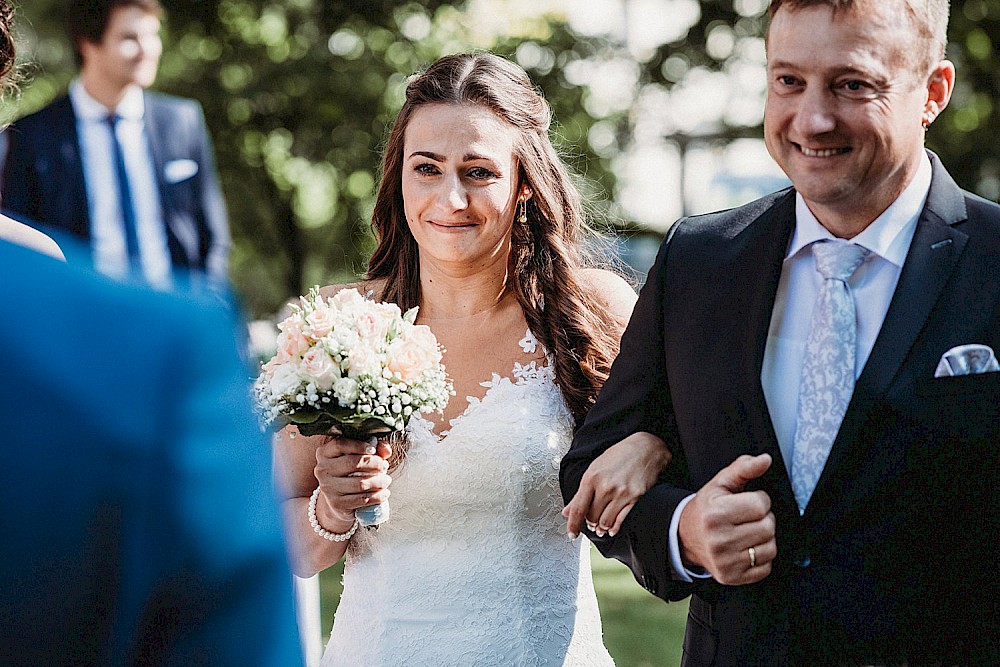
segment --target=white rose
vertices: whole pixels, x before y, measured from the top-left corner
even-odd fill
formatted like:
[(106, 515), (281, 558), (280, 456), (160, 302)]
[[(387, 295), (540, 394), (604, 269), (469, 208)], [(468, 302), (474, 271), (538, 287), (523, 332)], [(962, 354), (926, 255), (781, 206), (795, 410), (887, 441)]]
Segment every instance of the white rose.
[(381, 365), (378, 356), (372, 348), (366, 345), (356, 345), (350, 352), (347, 359), (348, 363), (348, 376), (355, 378), (366, 376), (377, 376), (381, 374)]
[(290, 364), (283, 364), (274, 368), (267, 383), (271, 394), (274, 396), (290, 396), (295, 394), (302, 382), (294, 365)]
[(353, 378), (345, 377), (336, 381), (333, 386), (333, 391), (340, 404), (345, 407), (353, 404), (359, 399), (359, 385)]

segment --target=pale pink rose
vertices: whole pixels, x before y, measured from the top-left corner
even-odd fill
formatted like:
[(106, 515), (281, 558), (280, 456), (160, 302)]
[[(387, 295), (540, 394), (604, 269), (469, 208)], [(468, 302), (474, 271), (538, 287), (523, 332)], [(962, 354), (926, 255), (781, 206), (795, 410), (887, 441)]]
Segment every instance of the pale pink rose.
[[(422, 373), (436, 365), (440, 360), (440, 353), (437, 348), (436, 341), (427, 327), (419, 326), (405, 339), (398, 339), (389, 346), (387, 367), (403, 381), (408, 383), (417, 380)], [(427, 331), (416, 331), (422, 329)]]
[(407, 332), (406, 339), (423, 348), (426, 348), (430, 354), (434, 357), (434, 363), (440, 362), (440, 353), (436, 338), (428, 326), (424, 325), (413, 325), (411, 330)]
[(351, 288), (349, 289), (344, 289), (328, 299), (330, 306), (337, 310), (348, 310), (363, 305), (364, 299), (356, 289)]
[(373, 304), (375, 309), (381, 317), (387, 320), (397, 319), (402, 317), (402, 312), (397, 304), (389, 302), (378, 302)]
[(377, 345), (385, 341), (392, 323), (392, 319), (385, 317), (382, 313), (367, 311), (358, 315), (355, 321), (355, 328), (362, 339), (368, 340)]
[(334, 317), (333, 312), (329, 309), (321, 306), (309, 314), (306, 318), (307, 325), (305, 332), (315, 340), (319, 340), (329, 334), (334, 325)]
[(379, 321), (373, 312), (363, 312), (355, 318), (355, 329), (362, 338), (373, 338), (379, 329)]
[(351, 349), (348, 355), (348, 375), (353, 378), (357, 378), (363, 376), (378, 376), (381, 372), (381, 365), (378, 357), (373, 348), (363, 344), (360, 344)]
[(327, 390), (331, 388), (336, 380), (340, 378), (340, 374), (338, 366), (326, 352), (319, 348), (313, 348), (302, 357), (302, 368), (305, 373), (316, 385), (319, 390)]
[(303, 333), (298, 324), (294, 323), (290, 323), (284, 327), (283, 331), (277, 336), (277, 352), (276, 356), (281, 363), (296, 360), (308, 350), (311, 344), (310, 340)]

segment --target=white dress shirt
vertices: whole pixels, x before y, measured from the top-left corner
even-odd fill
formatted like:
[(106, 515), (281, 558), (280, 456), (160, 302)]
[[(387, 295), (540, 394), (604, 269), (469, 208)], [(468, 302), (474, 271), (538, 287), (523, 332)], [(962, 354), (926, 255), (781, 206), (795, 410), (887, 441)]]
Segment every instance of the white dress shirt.
[[(815, 242), (835, 238), (813, 215), (801, 195), (796, 193), (795, 227), (783, 262), (770, 324), (760, 379), (787, 473), (792, 460), (797, 416), (800, 379), (813, 308), (822, 284), (822, 278), (816, 270), (812, 247)], [(859, 377), (870, 354), (883, 323), (930, 188), (932, 170), (929, 158), (923, 153), (916, 175), (902, 194), (877, 218), (851, 241), (871, 252), (848, 281), (857, 305), (857, 338), (855, 378)], [(683, 581), (711, 576), (685, 570), (681, 560), (677, 530), (680, 514), (693, 495), (683, 501), (675, 510), (670, 527), (669, 543), (672, 567)]]
[[(91, 238), (95, 267), (104, 274), (122, 277), (128, 273), (128, 261), (122, 213), (119, 201), (111, 134), (106, 118), (112, 113), (105, 106), (89, 95), (80, 81), (76, 80), (70, 86), (69, 95), (76, 119), (88, 205)], [(141, 266), (145, 279), (155, 286), (166, 286), (170, 284), (171, 261), (154, 165), (143, 121), (144, 103), (141, 87), (132, 87), (114, 111), (119, 117), (116, 134), (122, 150), (135, 211)]]

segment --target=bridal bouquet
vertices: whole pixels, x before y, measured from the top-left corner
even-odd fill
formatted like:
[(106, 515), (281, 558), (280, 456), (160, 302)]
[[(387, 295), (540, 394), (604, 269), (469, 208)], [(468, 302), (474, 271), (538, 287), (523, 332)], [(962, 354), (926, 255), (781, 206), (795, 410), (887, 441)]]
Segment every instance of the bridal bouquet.
[(359, 440), (403, 430), (414, 412), (442, 411), (454, 391), (441, 363), (442, 349), (428, 327), (414, 324), (418, 308), (402, 313), (397, 305), (365, 299), (356, 289), (345, 289), (326, 299), (314, 288), (292, 307), (292, 314), (280, 323), (276, 355), (264, 364), (253, 389), (265, 423), (276, 429), (293, 423), (303, 435), (333, 434)]

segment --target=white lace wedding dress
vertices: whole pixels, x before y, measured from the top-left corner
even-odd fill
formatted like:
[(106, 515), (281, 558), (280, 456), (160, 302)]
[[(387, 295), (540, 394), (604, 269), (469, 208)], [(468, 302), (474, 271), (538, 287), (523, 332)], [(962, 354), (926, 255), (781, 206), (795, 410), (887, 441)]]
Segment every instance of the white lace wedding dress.
[[(472, 398), (467, 409), (440, 438), (423, 417), (411, 420), (409, 449), (404, 463), (393, 476), (390, 519), (376, 530), (359, 530), (352, 540), (345, 565), (344, 590), (322, 666), (377, 667), (609, 666), (614, 664), (603, 643), (601, 625), (590, 569), (589, 544), (583, 537), (571, 542), (567, 539), (558, 482), (559, 462), (571, 442), (572, 418), (553, 380), (551, 368), (530, 363), (513, 368), (513, 380), (495, 374), (482, 401)], [(521, 343), (526, 352), (534, 351), (535, 340), (529, 333)]]

